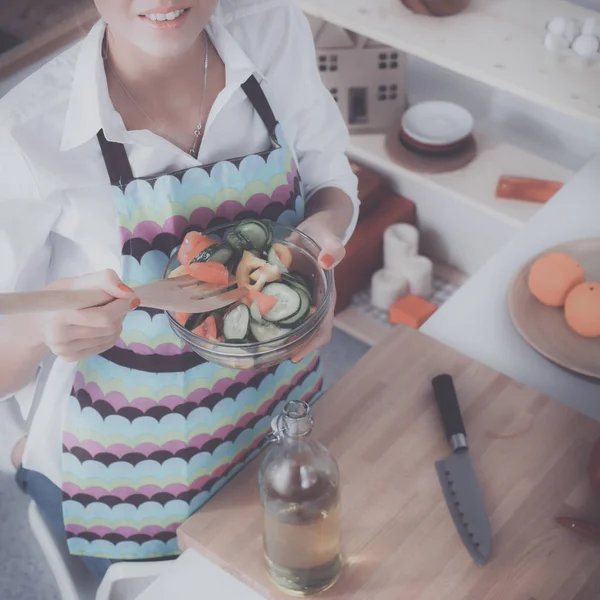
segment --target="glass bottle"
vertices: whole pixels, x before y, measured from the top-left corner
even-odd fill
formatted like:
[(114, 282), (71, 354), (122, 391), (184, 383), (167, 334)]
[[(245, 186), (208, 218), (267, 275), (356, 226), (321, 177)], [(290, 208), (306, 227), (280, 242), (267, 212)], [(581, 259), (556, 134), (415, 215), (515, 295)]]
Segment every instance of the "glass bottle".
[(329, 588), (337, 581), (341, 568), (340, 525), (341, 517), (339, 479), (339, 471), (336, 461), (324, 446), (310, 437), (313, 425), (313, 419), (308, 404), (295, 401), (286, 404), (283, 413), (273, 421), (274, 443), (268, 450), (260, 470), (259, 482), (264, 515), (263, 543), (267, 569), (273, 581), (282, 591), (295, 596), (307, 596), (321, 592)]

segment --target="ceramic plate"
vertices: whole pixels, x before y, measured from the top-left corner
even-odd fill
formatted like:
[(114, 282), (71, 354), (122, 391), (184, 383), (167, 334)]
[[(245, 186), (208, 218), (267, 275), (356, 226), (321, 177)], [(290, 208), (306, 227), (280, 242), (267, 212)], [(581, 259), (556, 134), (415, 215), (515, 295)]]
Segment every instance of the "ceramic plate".
[(401, 128), (398, 135), (401, 142), (410, 148), (419, 151), (434, 154), (442, 154), (456, 152), (463, 150), (468, 143), (471, 136), (462, 139), (455, 143), (442, 145), (437, 145), (425, 144), (414, 139), (405, 132), (403, 128)]
[(449, 102), (433, 101), (414, 105), (405, 112), (402, 118), (402, 127), (409, 136), (422, 144), (435, 145), (446, 145), (458, 142), (472, 133), (474, 122), (472, 115), (465, 109), (458, 105)]
[[(566, 322), (563, 309), (545, 306), (534, 297), (529, 290), (527, 281), (530, 268), (535, 258), (525, 264), (514, 279), (509, 289), (508, 298), (508, 308), (514, 326), (526, 342), (544, 357), (569, 370), (591, 377), (600, 379), (600, 338), (583, 338), (570, 329)], [(543, 254), (553, 251), (565, 252), (578, 260), (584, 269), (586, 281), (600, 281), (600, 238), (592, 238), (572, 241), (546, 250)]]

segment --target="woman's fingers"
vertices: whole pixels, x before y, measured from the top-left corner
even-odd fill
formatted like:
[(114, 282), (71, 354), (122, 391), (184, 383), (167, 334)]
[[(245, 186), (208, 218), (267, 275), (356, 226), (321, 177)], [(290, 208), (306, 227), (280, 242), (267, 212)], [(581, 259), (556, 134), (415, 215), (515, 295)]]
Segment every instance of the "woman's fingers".
[(78, 310), (69, 310), (52, 313), (40, 313), (36, 318), (46, 346), (55, 354), (68, 361), (76, 361), (104, 351), (114, 346), (120, 336), (124, 319), (130, 310), (137, 308), (141, 302), (134, 295), (133, 291), (122, 282), (115, 271), (109, 269), (77, 277), (61, 279), (49, 284), (46, 289), (62, 289), (66, 290), (83, 289), (101, 289), (115, 299), (104, 306)]
[(73, 289), (100, 289), (118, 299), (132, 298), (135, 292), (123, 283), (115, 271), (108, 269), (79, 277), (73, 280)]
[(71, 311), (64, 317), (68, 319), (68, 325), (76, 325), (84, 327), (103, 329), (111, 328), (116, 323), (121, 323), (128, 312), (138, 304), (137, 299), (123, 299), (115, 300), (104, 306)]
[(318, 213), (309, 217), (299, 225), (298, 229), (302, 231), (316, 242), (320, 247), (319, 262), (322, 267), (326, 269), (332, 269), (339, 264), (345, 255), (345, 248), (341, 239), (336, 235)]
[(81, 339), (63, 344), (58, 344), (53, 350), (53, 352), (67, 362), (76, 362), (88, 357), (105, 351), (111, 348), (115, 345), (117, 339), (114, 335), (102, 336), (104, 337)]
[(319, 256), (319, 262), (324, 269), (329, 270), (335, 268), (343, 259), (346, 253), (345, 248), (340, 240), (336, 237), (335, 241), (331, 241), (328, 245), (321, 247), (323, 248)]
[(138, 299), (132, 300), (128, 298), (116, 300), (102, 307), (63, 312), (49, 317), (45, 327), (45, 342), (49, 349), (55, 354), (69, 361), (79, 360), (95, 353), (99, 347), (103, 351), (114, 346), (120, 336), (124, 319), (130, 310), (140, 303)]

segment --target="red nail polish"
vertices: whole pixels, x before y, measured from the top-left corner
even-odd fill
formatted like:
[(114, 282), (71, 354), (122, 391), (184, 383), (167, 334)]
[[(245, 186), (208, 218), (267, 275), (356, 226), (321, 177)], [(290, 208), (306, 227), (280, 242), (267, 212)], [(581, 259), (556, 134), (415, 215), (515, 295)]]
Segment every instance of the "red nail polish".
[(329, 254), (324, 254), (321, 259), (322, 264), (324, 265), (326, 269), (328, 269), (332, 267), (335, 263), (335, 258)]
[(138, 298), (134, 298), (131, 303), (130, 306), (131, 310), (135, 310), (136, 309), (140, 306), (141, 302), (142, 301)]
[(135, 291), (125, 284), (121, 282), (121, 283), (118, 284), (119, 289), (122, 291), (126, 293), (132, 293)]

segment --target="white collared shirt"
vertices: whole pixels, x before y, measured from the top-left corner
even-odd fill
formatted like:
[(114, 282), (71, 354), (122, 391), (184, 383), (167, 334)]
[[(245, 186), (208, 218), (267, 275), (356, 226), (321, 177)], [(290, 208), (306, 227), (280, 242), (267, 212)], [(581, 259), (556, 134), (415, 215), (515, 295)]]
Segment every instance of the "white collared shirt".
[[(109, 268), (121, 273), (121, 251), (116, 217), (108, 176), (95, 135), (102, 127), (108, 140), (125, 143), (135, 177), (147, 177), (262, 151), (269, 147), (268, 133), (240, 86), (253, 74), (257, 75), (298, 161), (308, 200), (320, 188), (332, 186), (344, 190), (355, 203), (355, 218), (347, 232), (346, 240), (354, 229), (358, 212), (357, 181), (345, 156), (349, 136), (336, 104), (319, 77), (310, 25), (292, 0), (235, 0), (231, 13), (220, 8), (206, 28), (226, 67), (226, 85), (210, 112), (198, 160), (149, 131), (127, 131), (109, 96), (100, 49), (106, 26), (100, 21), (83, 41), (56, 57), (0, 100), (0, 292), (33, 290), (59, 278), (74, 276)], [(77, 365), (50, 356), (43, 364), (35, 381), (15, 395), (24, 416), (30, 418), (30, 429), (23, 466), (42, 473), (60, 486), (61, 435), (63, 415)]]

